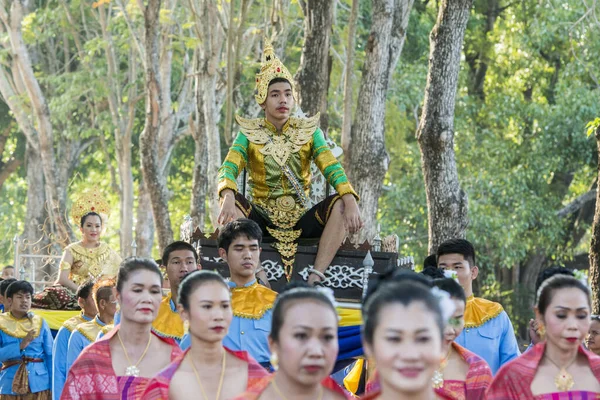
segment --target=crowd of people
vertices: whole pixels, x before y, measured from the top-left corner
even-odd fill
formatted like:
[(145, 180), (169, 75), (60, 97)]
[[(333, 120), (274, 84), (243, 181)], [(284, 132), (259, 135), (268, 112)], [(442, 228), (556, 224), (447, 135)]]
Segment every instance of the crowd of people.
[[(367, 365), (364, 392), (352, 393), (332, 376), (338, 353), (338, 311), (331, 291), (295, 281), (279, 294), (257, 282), (262, 236), (261, 227), (247, 218), (226, 223), (218, 238), (219, 252), (231, 271), (227, 281), (215, 271), (202, 270), (196, 249), (187, 242), (175, 242), (164, 248), (162, 262), (171, 290), (163, 297), (163, 272), (153, 260), (133, 257), (122, 260), (114, 278), (105, 274), (79, 284), (74, 296), (82, 312), (64, 323), (54, 338), (47, 323), (31, 309), (36, 294), (31, 283), (8, 276), (0, 284), (4, 313), (0, 314), (0, 399), (192, 399), (341, 399), (359, 396), (364, 399), (591, 399), (600, 397), (600, 345), (595, 344), (600, 331), (600, 318), (591, 315), (590, 290), (565, 267), (543, 270), (537, 283), (536, 317), (532, 326), (532, 344), (520, 355), (510, 319), (500, 304), (472, 296), (472, 284), (478, 273), (473, 245), (461, 239), (444, 242), (421, 273), (396, 269), (371, 277), (362, 308), (362, 342)], [(82, 217), (81, 226), (96, 214), (90, 212)]]
[[(363, 227), (357, 203), (359, 199), (317, 125), (319, 117), (291, 117), (297, 96), (291, 75), (267, 43), (256, 85), (256, 99), (266, 118), (238, 119), (241, 129), (219, 171), (220, 225), (217, 251), (230, 270), (227, 281), (215, 271), (202, 270), (197, 250), (188, 242), (176, 241), (162, 249), (161, 267), (151, 259), (135, 257), (123, 259), (100, 239), (105, 227), (107, 205), (93, 195), (74, 205), (72, 212), (83, 238), (65, 248), (55, 284), (36, 294), (30, 282), (15, 278), (14, 267), (3, 268), (0, 288), (0, 400), (182, 399), (297, 400), (370, 399), (534, 400), (600, 399), (600, 317), (591, 315), (590, 289), (565, 268), (544, 269), (536, 284), (535, 318), (530, 321), (531, 345), (521, 354), (510, 318), (500, 303), (473, 296), (473, 282), (479, 274), (475, 249), (466, 239), (447, 240), (428, 258), (421, 273), (395, 268), (370, 277), (361, 310), (362, 362), (356, 362), (350, 371), (339, 378), (339, 311), (331, 290), (321, 287), (327, 280), (327, 270), (345, 236)], [(305, 281), (294, 281), (278, 294), (271, 289), (260, 260), (262, 237), (271, 235), (288, 279), (292, 277), (298, 238), (319, 239), (318, 253)], [(336, 193), (311, 207), (307, 197), (311, 184), (310, 162), (314, 161)], [(39, 310), (78, 310), (54, 334)], [(237, 179), (244, 167), (248, 172), (249, 201), (238, 191)], [(162, 296), (165, 277), (170, 291)]]

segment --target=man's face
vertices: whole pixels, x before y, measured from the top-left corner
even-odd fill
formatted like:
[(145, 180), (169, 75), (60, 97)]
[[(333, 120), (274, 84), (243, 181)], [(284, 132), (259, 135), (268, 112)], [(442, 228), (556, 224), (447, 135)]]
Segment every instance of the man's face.
[(257, 239), (249, 239), (246, 235), (242, 235), (234, 239), (230, 245), (228, 251), (222, 248), (219, 249), (219, 254), (228, 264), (232, 280), (237, 279), (245, 280), (254, 277), (256, 269), (260, 262), (260, 256), (261, 250)]
[(15, 277), (15, 269), (13, 268), (4, 268), (2, 272), (2, 279), (10, 279)]
[(292, 89), (290, 84), (286, 82), (278, 82), (269, 86), (266, 100), (261, 106), (265, 112), (265, 115), (268, 121), (274, 124), (281, 122), (285, 123), (290, 117), (290, 113), (294, 106), (294, 101)]
[(10, 303), (10, 310), (14, 313), (25, 314), (29, 311), (31, 307), (32, 295), (26, 292), (21, 291), (14, 294), (11, 299), (9, 303)]
[(446, 270), (455, 271), (459, 282), (465, 291), (472, 292), (472, 281), (478, 276), (478, 267), (470, 265), (469, 261), (466, 260), (462, 254), (452, 253), (454, 254), (447, 254), (439, 256), (438, 261), (438, 267)]
[(170, 253), (166, 269), (169, 282), (171, 286), (176, 288), (179, 286), (180, 282), (188, 273), (198, 269), (198, 266), (194, 254), (191, 250), (183, 249), (175, 250)]

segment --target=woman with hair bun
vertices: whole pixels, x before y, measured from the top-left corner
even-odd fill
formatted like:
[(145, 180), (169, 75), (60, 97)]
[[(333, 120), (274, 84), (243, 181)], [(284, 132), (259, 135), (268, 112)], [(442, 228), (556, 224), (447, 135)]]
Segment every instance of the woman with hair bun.
[(100, 340), (86, 347), (70, 369), (61, 397), (62, 400), (100, 399), (105, 400), (136, 400), (146, 399), (142, 395), (150, 379), (182, 353), (174, 339), (159, 337), (151, 331), (152, 323), (157, 315), (162, 295), (162, 275), (156, 263), (149, 259), (131, 257), (123, 261), (118, 274), (116, 288), (116, 298), (121, 310), (121, 322)]
[(537, 322), (545, 333), (545, 340), (537, 344), (523, 355), (507, 364), (500, 369), (487, 393), (487, 399), (493, 400), (518, 399), (552, 400), (557, 399), (596, 399), (600, 397), (600, 358), (583, 347), (583, 342), (590, 328), (590, 292), (585, 284), (573, 277), (566, 275), (555, 275), (543, 282), (537, 294), (537, 300), (535, 309)]
[(363, 308), (363, 344), (367, 358), (376, 362), (379, 385), (379, 389), (366, 395), (363, 399), (450, 399), (447, 395), (436, 393), (432, 384), (432, 380), (444, 356), (444, 332), (447, 318), (452, 314), (454, 308), (447, 294), (431, 287), (431, 281), (424, 276), (407, 271), (400, 271), (376, 278), (371, 280)]
[(178, 295), (178, 308), (183, 320), (188, 323), (191, 342), (189, 349), (151, 380), (147, 387), (143, 397), (144, 400), (172, 400), (197, 398), (200, 393), (203, 399), (230, 399), (257, 386), (261, 378), (269, 375), (267, 371), (245, 351), (232, 351), (223, 346), (223, 340), (227, 333), (233, 317), (229, 287), (222, 277), (215, 272), (198, 270), (188, 274), (181, 282)]
[(272, 365), (278, 368), (272, 376), (263, 378), (255, 390), (246, 392), (235, 400), (282, 400), (286, 399), (327, 400), (342, 400), (350, 397), (329, 376), (333, 369), (338, 353), (338, 342), (337, 338), (338, 318), (332, 294), (322, 289), (302, 286), (284, 290), (277, 299), (273, 311), (272, 327), (269, 338)]

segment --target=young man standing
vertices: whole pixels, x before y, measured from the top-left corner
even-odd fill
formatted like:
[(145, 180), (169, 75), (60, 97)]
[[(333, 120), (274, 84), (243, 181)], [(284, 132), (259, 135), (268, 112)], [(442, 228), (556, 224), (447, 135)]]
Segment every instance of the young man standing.
[(66, 371), (67, 375), (70, 368), (84, 348), (96, 341), (99, 334), (105, 326), (112, 323), (116, 312), (117, 304), (116, 298), (114, 292), (115, 283), (113, 279), (106, 279), (96, 283), (93, 289), (93, 296), (98, 312), (93, 320), (78, 325), (69, 338), (66, 361)]
[[(224, 346), (232, 350), (241, 350), (246, 351), (256, 360), (267, 369), (271, 369), (268, 342), (268, 337), (271, 328), (272, 310), (277, 293), (266, 287), (257, 283), (255, 272), (260, 263), (262, 232), (258, 224), (250, 219), (238, 219), (225, 225), (218, 235), (219, 256), (228, 264), (230, 273), (231, 303), (233, 317), (228, 333), (223, 342)], [(181, 344), (182, 349), (188, 349), (190, 338), (187, 334)]]
[(52, 375), (53, 379), (52, 386), (52, 399), (59, 400), (61, 395), (66, 378), (67, 370), (67, 353), (69, 340), (73, 331), (81, 324), (93, 320), (97, 313), (97, 309), (92, 292), (94, 285), (94, 280), (89, 280), (80, 285), (76, 293), (79, 306), (82, 310), (81, 314), (73, 317), (65, 321), (55, 337), (53, 348), (53, 368)]
[(455, 342), (483, 358), (489, 365), (494, 375), (504, 363), (518, 357), (520, 353), (512, 324), (501, 304), (473, 296), (472, 284), (478, 275), (478, 268), (476, 263), (474, 246), (465, 239), (452, 239), (441, 244), (437, 251), (437, 262), (439, 268), (456, 272), (459, 283), (464, 289), (467, 300), (464, 316), (465, 323), (463, 332), (456, 338)]
[[(281, 255), (288, 280), (291, 278), (298, 238), (320, 238), (316, 259), (308, 280), (312, 284), (325, 279), (325, 272), (346, 235), (357, 231), (363, 226), (357, 203), (358, 197), (347, 178), (342, 166), (332, 154), (318, 125), (319, 114), (308, 118), (291, 117), (297, 99), (292, 75), (274, 53), (272, 45), (266, 42), (261, 69), (256, 78), (255, 99), (265, 113), (265, 117), (252, 120), (236, 117), (241, 129), (220, 169), (218, 190), (221, 200), (221, 208), (218, 221), (221, 225), (238, 218), (249, 218), (258, 223), (264, 235), (272, 236)], [(308, 198), (311, 180), (310, 164), (314, 160), (328, 182), (337, 192), (311, 208)], [(239, 193), (236, 181), (239, 174), (245, 167), (249, 175), (248, 184), (252, 203)]]
[(153, 331), (158, 335), (167, 338), (171, 338), (175, 340), (179, 343), (182, 339), (184, 335), (184, 328), (183, 321), (177, 311), (177, 301), (179, 284), (183, 278), (189, 273), (200, 268), (197, 252), (191, 244), (183, 241), (177, 241), (168, 245), (164, 250), (162, 256), (162, 264), (166, 270), (171, 292), (161, 301), (157, 317), (152, 325)]
[(6, 313), (0, 314), (0, 362), (2, 366), (0, 373), (0, 398), (9, 398), (46, 399), (50, 398), (52, 362), (52, 335), (46, 322), (40, 317), (30, 313), (33, 291), (33, 287), (29, 282), (21, 280), (11, 283), (7, 289), (5, 295), (8, 300)]

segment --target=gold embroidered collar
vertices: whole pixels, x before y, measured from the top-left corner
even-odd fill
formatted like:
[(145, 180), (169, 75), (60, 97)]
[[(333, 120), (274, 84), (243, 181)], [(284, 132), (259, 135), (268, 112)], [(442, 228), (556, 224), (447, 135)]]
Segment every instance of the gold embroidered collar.
[(184, 335), (184, 325), (180, 315), (178, 312), (172, 310), (171, 305), (172, 293), (169, 293), (161, 302), (157, 316), (152, 325), (153, 331), (158, 335), (165, 338), (171, 338), (181, 340)]
[(251, 319), (261, 319), (267, 310), (273, 309), (273, 305), (277, 296), (277, 293), (255, 282), (253, 285), (246, 287), (235, 287), (231, 289), (232, 299), (232, 308), (234, 316)]
[(473, 328), (481, 326), (486, 322), (498, 316), (503, 310), (503, 308), (501, 304), (481, 298), (477, 298), (472, 295), (467, 299), (464, 317), (465, 321), (465, 328)]
[(272, 157), (279, 166), (284, 166), (290, 155), (296, 153), (301, 149), (303, 145), (309, 142), (318, 126), (320, 115), (319, 113), (314, 116), (309, 118), (304, 118), (290, 117), (283, 126), (281, 134), (276, 132), (275, 126), (265, 119), (246, 119), (236, 115), (236, 119), (241, 128), (241, 131), (252, 144), (264, 146), (258, 150), (264, 155)]
[(26, 338), (25, 337), (30, 330), (34, 330), (34, 338), (38, 337), (40, 333), (43, 321), (42, 318), (32, 313), (28, 313), (28, 316), (18, 319), (13, 316), (11, 312), (7, 312), (0, 315), (0, 330), (10, 336), (20, 339)]

